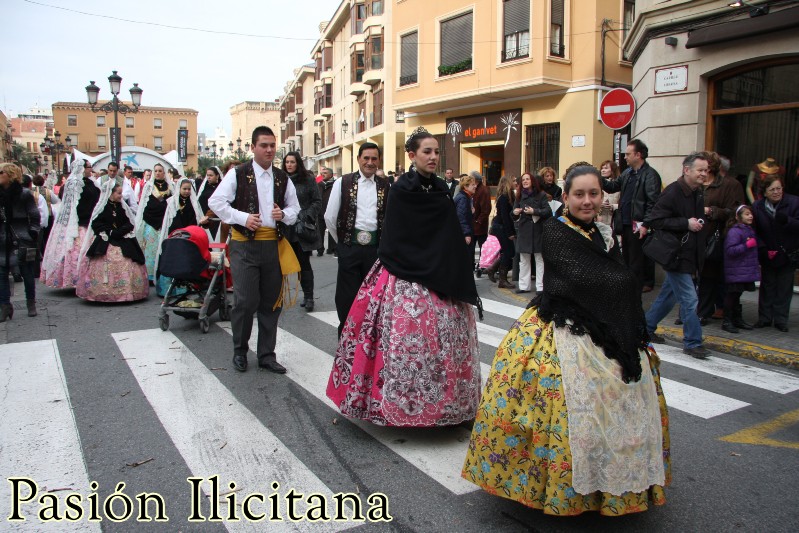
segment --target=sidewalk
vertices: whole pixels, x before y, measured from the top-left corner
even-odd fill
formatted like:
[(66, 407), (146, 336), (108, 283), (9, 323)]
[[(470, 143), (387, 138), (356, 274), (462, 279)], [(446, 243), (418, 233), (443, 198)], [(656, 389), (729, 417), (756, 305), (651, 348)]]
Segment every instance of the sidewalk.
[[(772, 327), (747, 331), (741, 330), (740, 334), (731, 334), (721, 329), (722, 320), (713, 320), (703, 329), (704, 345), (710, 350), (755, 360), (765, 363), (799, 369), (799, 295), (793, 295), (788, 323), (789, 333), (783, 333)], [(673, 323), (678, 317), (678, 306), (661, 323), (657, 331), (670, 341), (682, 345), (683, 335), (681, 326), (677, 326)], [(757, 321), (758, 292), (751, 292), (742, 294), (743, 315), (746, 322), (753, 324)], [(513, 290), (499, 289), (494, 285), (491, 290), (497, 295), (513, 301), (517, 305), (525, 306), (535, 294), (517, 295)], [(658, 295), (660, 288), (659, 284), (653, 291), (642, 295), (643, 309), (647, 310)]]

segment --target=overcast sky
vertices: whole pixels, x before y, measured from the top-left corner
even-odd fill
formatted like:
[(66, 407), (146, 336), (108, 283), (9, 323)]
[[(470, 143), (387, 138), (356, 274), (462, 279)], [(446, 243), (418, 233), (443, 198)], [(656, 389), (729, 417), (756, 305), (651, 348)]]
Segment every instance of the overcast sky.
[[(9, 118), (36, 105), (48, 108), (56, 101), (86, 101), (85, 87), (92, 79), (101, 88), (99, 99), (107, 99), (111, 95), (107, 78), (114, 69), (122, 76), (122, 96), (129, 101), (129, 90), (136, 81), (143, 90), (142, 105), (192, 108), (199, 111), (198, 126), (200, 132), (213, 134), (216, 127), (223, 127), (230, 133), (229, 107), (244, 100), (268, 101), (280, 97), (286, 82), (293, 78), (293, 69), (310, 62), (310, 52), (317, 40), (319, 23), (330, 19), (340, 4), (340, 0), (236, 0), (208, 1), (139, 0), (128, 2), (111, 2), (104, 0), (0, 0), (3, 28), (0, 34), (0, 107)], [(221, 34), (211, 32), (229, 32), (239, 35)]]

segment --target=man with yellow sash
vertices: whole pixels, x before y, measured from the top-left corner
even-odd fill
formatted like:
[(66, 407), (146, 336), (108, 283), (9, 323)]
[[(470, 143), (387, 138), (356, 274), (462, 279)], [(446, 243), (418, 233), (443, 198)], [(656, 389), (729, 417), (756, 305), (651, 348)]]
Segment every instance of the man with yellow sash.
[(233, 364), (238, 371), (246, 371), (248, 346), (254, 315), (257, 311), (258, 325), (257, 355), (259, 367), (281, 374), (287, 371), (276, 359), (275, 349), (278, 320), (284, 301), (288, 302), (288, 276), (301, 270), (290, 244), (283, 237), (283, 225), (294, 224), (300, 208), (293, 185), (287, 174), (272, 164), (276, 149), (276, 138), (270, 127), (260, 126), (253, 131), (252, 138), (253, 159), (230, 169), (208, 201), (209, 208), (224, 222), (232, 226), (230, 256), (234, 295), (234, 305), (231, 315), (231, 323), (234, 347)]

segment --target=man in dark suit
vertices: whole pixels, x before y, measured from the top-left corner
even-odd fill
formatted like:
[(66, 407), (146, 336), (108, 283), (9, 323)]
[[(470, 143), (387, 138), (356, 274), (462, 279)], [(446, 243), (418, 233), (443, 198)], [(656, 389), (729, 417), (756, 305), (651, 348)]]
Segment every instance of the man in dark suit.
[(454, 179), (454, 172), (452, 168), (447, 168), (445, 172), (445, 179), (449, 192), (450, 197), (453, 197), (457, 188), (459, 184), (459, 180)]

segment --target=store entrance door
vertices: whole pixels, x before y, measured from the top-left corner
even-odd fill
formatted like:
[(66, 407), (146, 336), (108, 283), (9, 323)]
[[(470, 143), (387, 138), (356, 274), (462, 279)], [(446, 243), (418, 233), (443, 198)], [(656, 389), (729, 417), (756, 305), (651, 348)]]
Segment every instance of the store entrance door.
[(497, 186), (500, 178), (504, 172), (504, 146), (499, 145), (497, 146), (481, 147), (480, 152), (482, 173), (488, 186)]

